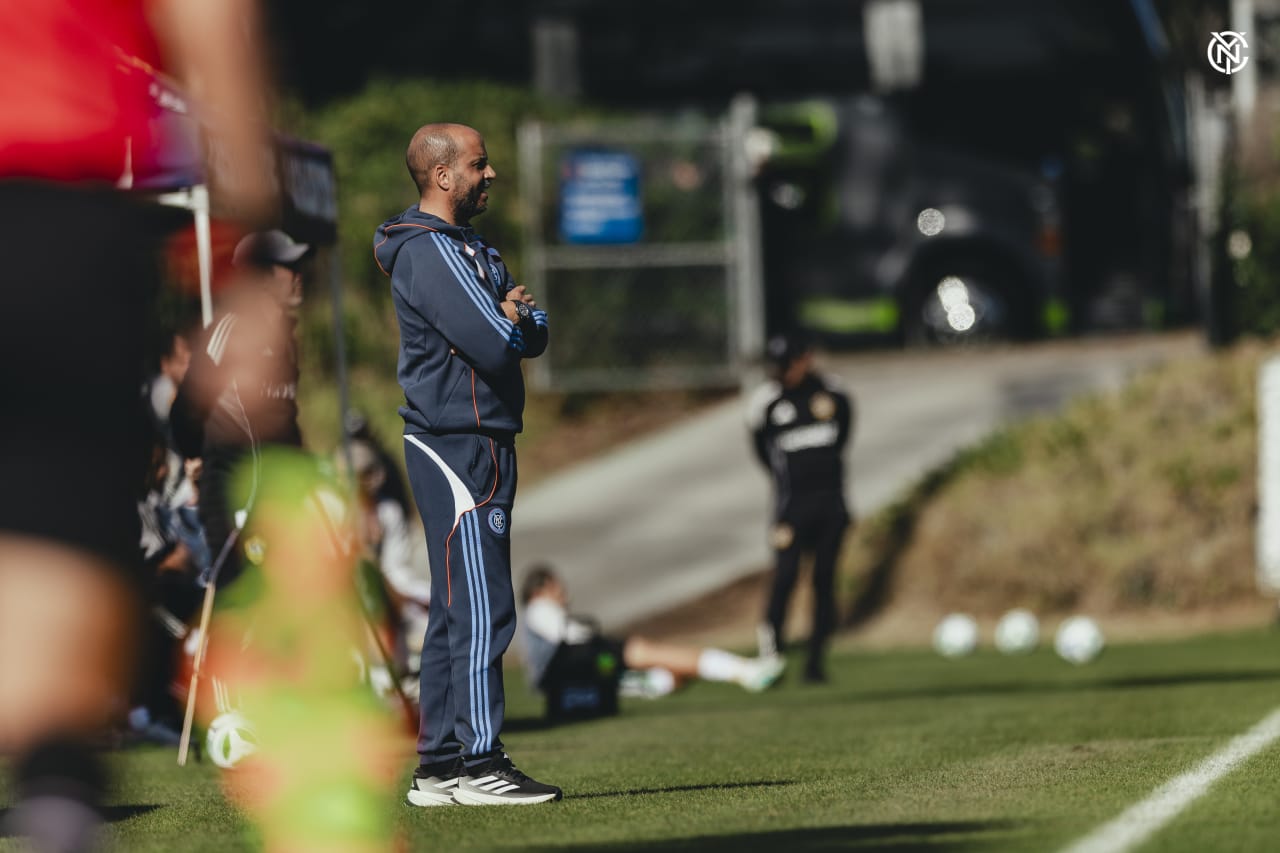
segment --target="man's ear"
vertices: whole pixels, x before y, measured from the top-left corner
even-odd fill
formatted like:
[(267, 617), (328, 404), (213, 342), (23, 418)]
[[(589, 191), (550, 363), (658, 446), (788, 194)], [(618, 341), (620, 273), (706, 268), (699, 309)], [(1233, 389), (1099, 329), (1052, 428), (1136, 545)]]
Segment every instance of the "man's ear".
[(434, 172), (434, 177), (437, 187), (443, 191), (449, 191), (451, 183), (451, 177), (449, 169), (442, 165), (436, 165)]

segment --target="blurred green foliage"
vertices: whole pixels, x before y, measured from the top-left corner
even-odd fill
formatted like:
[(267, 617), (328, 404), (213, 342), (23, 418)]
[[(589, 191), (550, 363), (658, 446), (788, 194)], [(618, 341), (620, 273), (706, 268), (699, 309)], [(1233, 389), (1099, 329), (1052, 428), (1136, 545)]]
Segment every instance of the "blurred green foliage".
[(297, 104), (286, 109), (286, 122), (300, 135), (330, 148), (334, 154), (339, 196), (339, 239), (343, 249), (344, 279), (350, 288), (380, 294), (386, 281), (373, 262), (371, 249), (374, 230), (382, 221), (418, 200), (404, 163), (404, 152), (413, 133), (424, 124), (441, 120), (471, 125), (484, 135), (490, 159), (498, 175), (489, 210), (475, 224), (491, 243), (500, 248), (509, 264), (518, 271), (521, 206), (518, 195), (517, 128), (525, 120), (561, 118), (582, 113), (583, 109), (537, 95), (529, 89), (476, 81), (437, 81), (426, 79), (376, 80), (354, 97), (341, 99), (306, 113)]

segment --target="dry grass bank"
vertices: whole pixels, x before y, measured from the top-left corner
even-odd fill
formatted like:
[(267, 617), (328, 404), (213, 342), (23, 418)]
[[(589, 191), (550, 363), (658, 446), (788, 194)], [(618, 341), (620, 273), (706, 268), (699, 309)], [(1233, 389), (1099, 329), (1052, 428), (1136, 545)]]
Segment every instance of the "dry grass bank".
[(1057, 416), (1040, 418), (1004, 429), (921, 482), (902, 502), (869, 520), (852, 536), (841, 567), (844, 592), (853, 603), (849, 624), (871, 640), (916, 637), (942, 613), (959, 609), (989, 619), (1014, 606), (1027, 607), (1044, 617), (1084, 611), (1140, 633), (1142, 623), (1156, 630), (1203, 625), (1207, 614), (1222, 614), (1227, 621), (1255, 620), (1275, 607), (1259, 598), (1254, 579), (1253, 535), (1256, 506), (1256, 451), (1255, 392), (1258, 367), (1272, 348), (1252, 341), (1220, 353), (1184, 358), (1143, 376), (1119, 392), (1079, 400)]

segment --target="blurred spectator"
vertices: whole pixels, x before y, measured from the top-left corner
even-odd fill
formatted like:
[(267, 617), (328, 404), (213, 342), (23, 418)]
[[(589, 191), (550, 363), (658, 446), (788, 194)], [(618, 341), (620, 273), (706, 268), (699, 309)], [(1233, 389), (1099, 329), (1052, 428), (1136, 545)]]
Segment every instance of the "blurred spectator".
[[(0, 287), (0, 476), (5, 488), (0, 495), (0, 751), (13, 754), (14, 796), (1, 835), (25, 836), (29, 847), (42, 851), (85, 850), (95, 845), (106, 774), (88, 745), (119, 707), (132, 669), (139, 581), (137, 494), (147, 459), (148, 414), (137, 398), (142, 380), (144, 327), (156, 287), (159, 241), (168, 222), (113, 187), (157, 152), (151, 135), (152, 97), (130, 72), (139, 68), (164, 68), (200, 101), (210, 149), (219, 151), (218, 202), (252, 220), (268, 213), (274, 190), (264, 159), (265, 102), (252, 0), (205, 3), (194, 0), (45, 0), (0, 2), (0, 262), (6, 280)], [(68, 484), (74, 484), (74, 512), (69, 511)]]
[(141, 630), (142, 643), (139, 673), (129, 720), (131, 728), (138, 737), (160, 743), (177, 744), (182, 718), (171, 688), (175, 675), (179, 644), (187, 632), (187, 623), (199, 606), (201, 593), (197, 580), (207, 561), (207, 551), (198, 527), (192, 532), (180, 512), (191, 507), (173, 507), (163, 494), (170, 454), (163, 442), (157, 442), (153, 450), (147, 495), (137, 504), (142, 531), (140, 546), (145, 568), (147, 610)]
[(169, 416), (178, 389), (189, 367), (191, 356), (190, 347), (183, 335), (176, 332), (165, 332), (162, 337), (163, 350), (159, 355), (157, 371), (148, 382), (145, 391), (156, 426), (164, 437), (167, 451), (166, 469), (167, 475), (160, 490), (161, 496), (177, 505), (186, 501), (189, 490), (184, 482), (184, 459), (178, 452), (169, 427)]
[(204, 528), (199, 518), (200, 487), (203, 465), (201, 459), (188, 459), (183, 461), (183, 473), (177, 489), (171, 494), (167, 494), (167, 506), (169, 510), (169, 528), (173, 536), (185, 546), (190, 554), (193, 564), (203, 573), (210, 565), (211, 557)]
[(411, 508), (408, 497), (408, 491), (400, 466), (374, 434), (364, 413), (355, 409), (348, 411), (344, 419), (344, 427), (353, 444), (357, 442), (363, 443), (376, 457), (381, 467), (383, 474), (378, 490), (378, 499), (388, 499), (396, 502), (408, 515)]
[(749, 659), (714, 648), (700, 648), (655, 642), (638, 636), (611, 638), (603, 636), (591, 620), (570, 615), (568, 590), (553, 569), (538, 564), (526, 573), (521, 592), (524, 612), (520, 621), (524, 634), (525, 664), (530, 683), (541, 690), (548, 690), (556, 675), (557, 656), (563, 657), (564, 647), (591, 647), (593, 660), (600, 653), (610, 654), (622, 667), (638, 676), (622, 682), (629, 692), (650, 697), (666, 695), (690, 679), (732, 682), (751, 692), (759, 692), (769, 687), (782, 673), (784, 662), (777, 656)]
[(144, 565), (149, 574), (178, 569), (193, 562), (192, 554), (187, 547), (174, 533), (171, 518), (173, 514), (163, 494), (164, 483), (168, 476), (168, 457), (163, 441), (158, 441), (153, 448), (146, 493), (138, 503), (138, 512), (142, 530), (140, 544)]
[(825, 648), (835, 624), (834, 576), (839, 549), (850, 520), (844, 497), (844, 452), (853, 428), (853, 407), (850, 397), (815, 369), (812, 350), (807, 339), (798, 334), (775, 336), (766, 345), (774, 379), (756, 392), (749, 405), (748, 421), (755, 454), (772, 476), (775, 503), (771, 542), (776, 554), (775, 574), (763, 624), (759, 627), (759, 646), (762, 657), (782, 652), (787, 609), (804, 554), (813, 554), (813, 620), (804, 675), (808, 682), (826, 681)]
[(392, 498), (385, 489), (387, 469), (369, 444), (355, 440), (350, 447), (358, 498), (359, 528), (367, 555), (377, 565), (392, 613), (395, 662), (401, 674), (417, 672), (422, 641), (426, 631), (431, 590), (429, 569), (423, 549), (414, 546), (424, 538), (420, 530), (415, 531), (403, 505)]
[(178, 490), (172, 494), (165, 493), (172, 456), (161, 441), (153, 450), (152, 464), (146, 493), (137, 505), (142, 528), (140, 544), (144, 566), (149, 577), (156, 569), (162, 571), (179, 567), (192, 567), (197, 575), (209, 566), (209, 551), (197, 512), (201, 463), (198, 459), (184, 461)]
[(190, 348), (185, 338), (181, 334), (173, 333), (166, 336), (167, 349), (160, 354), (158, 371), (149, 382), (148, 394), (152, 410), (157, 422), (162, 425), (168, 424), (170, 410), (180, 385), (189, 367), (191, 356)]
[[(277, 230), (248, 234), (235, 248), (233, 262), (242, 277), (224, 300), (214, 323), (205, 331), (173, 405), (169, 422), (181, 454), (203, 460), (200, 518), (213, 559), (227, 552), (216, 582), (221, 586), (234, 581), (243, 566), (234, 541), (257, 491), (259, 456), (265, 444), (301, 447), (302, 439), (297, 420), (298, 357), (294, 333), (296, 314), (302, 303), (302, 283), (299, 265), (310, 248)], [(249, 460), (251, 472), (246, 494), (232, 494), (234, 473), (242, 460)]]

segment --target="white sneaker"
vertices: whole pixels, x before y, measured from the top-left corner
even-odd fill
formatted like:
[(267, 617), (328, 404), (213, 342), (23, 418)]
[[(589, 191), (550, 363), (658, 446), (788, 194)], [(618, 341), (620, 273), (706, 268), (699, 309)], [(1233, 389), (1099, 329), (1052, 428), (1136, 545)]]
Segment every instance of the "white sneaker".
[(749, 692), (758, 693), (767, 689), (777, 681), (784, 671), (786, 666), (785, 658), (779, 655), (771, 655), (753, 659), (749, 661), (742, 675), (737, 679), (737, 683)]
[(515, 767), (508, 756), (504, 753), (482, 766), (471, 770), (459, 780), (453, 794), (454, 801), (462, 805), (524, 805), (562, 800), (563, 794), (560, 788), (533, 780)]
[(459, 758), (448, 771), (436, 774), (425, 771), (420, 767), (415, 770), (410, 789), (407, 793), (406, 798), (409, 804), (422, 807), (449, 806), (456, 805), (453, 794), (464, 771), (463, 763)]
[(620, 681), (618, 691), (620, 696), (630, 698), (657, 699), (668, 695), (673, 692), (676, 686), (676, 680), (669, 670), (661, 668), (651, 668), (646, 670), (627, 670)]

